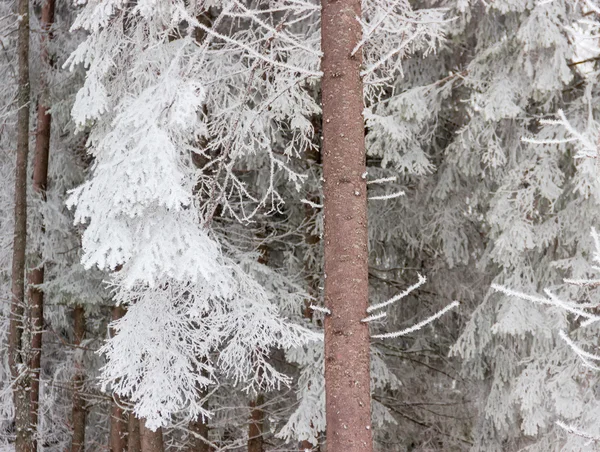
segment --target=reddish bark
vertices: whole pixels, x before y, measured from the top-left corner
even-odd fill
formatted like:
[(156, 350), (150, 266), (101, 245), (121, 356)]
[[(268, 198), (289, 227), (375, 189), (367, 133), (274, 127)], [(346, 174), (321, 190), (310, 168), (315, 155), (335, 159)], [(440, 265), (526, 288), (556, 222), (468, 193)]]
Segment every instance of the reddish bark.
[(368, 250), (366, 180), (363, 108), (363, 86), (359, 71), (363, 60), (359, 51), (353, 58), (350, 54), (363, 35), (357, 17), (361, 17), (361, 0), (323, 0), (322, 5), (322, 58), (323, 149), (324, 199), (325, 304), (332, 314), (325, 317), (325, 369), (327, 444), (327, 452), (372, 452), (369, 352), (370, 343), (368, 326), (360, 320), (365, 317), (368, 300)]
[[(84, 452), (85, 446), (85, 439), (86, 413), (85, 401), (82, 396), (84, 380), (84, 371), (82, 362), (75, 362), (75, 373), (73, 377), (73, 394), (72, 417), (73, 432), (71, 444), (71, 452)], [(86, 330), (85, 315), (84, 308), (80, 305), (76, 305), (73, 311), (74, 346), (80, 346), (85, 337)]]
[[(44, 316), (43, 306), (44, 302), (42, 291), (34, 286), (44, 283), (44, 269), (43, 264), (29, 272), (29, 282), (31, 286), (29, 292), (31, 311), (32, 333), (32, 352), (30, 368), (32, 369), (31, 396), (31, 422), (33, 430), (37, 430), (38, 418), (40, 372), (42, 345), (42, 335)], [(51, 130), (51, 117), (49, 113), (47, 85), (44, 75), (41, 76), (42, 95), (38, 104), (37, 115), (37, 128), (33, 172), (33, 189), (45, 199), (45, 191), (47, 186), (49, 153)], [(42, 30), (40, 43), (42, 63), (45, 67), (49, 67), (51, 63), (48, 51), (48, 42), (53, 38), (50, 30), (54, 22), (55, 0), (46, 0), (43, 4), (40, 26)], [(39, 261), (42, 261), (42, 256), (38, 256)]]
[(141, 452), (164, 452), (162, 429), (160, 428), (155, 431), (146, 428), (144, 419), (140, 419)]
[[(127, 424), (124, 411), (121, 405), (117, 395), (113, 394), (113, 398), (114, 400), (111, 407), (109, 443), (109, 448), (110, 452), (125, 452), (127, 449), (127, 440), (126, 436), (127, 432)], [(124, 316), (126, 310), (120, 306), (116, 306), (112, 308), (112, 320), (117, 320)], [(110, 333), (114, 335), (114, 330)]]
[(136, 418), (132, 411), (129, 413), (128, 428), (128, 445), (127, 452), (141, 452), (140, 422), (138, 418)]
[(25, 326), (25, 265), (27, 230), (27, 167), (29, 144), (30, 89), (29, 70), (29, 0), (17, 0), (18, 32), (17, 54), (18, 60), (17, 129), (17, 147), (16, 151), (14, 228), (11, 285), (11, 302), (9, 352), (9, 364), (12, 378), (15, 382), (14, 387), (15, 423), (16, 433), (15, 452), (33, 452), (36, 448), (30, 422), (30, 400), (31, 378), (28, 369), (22, 367), (29, 364), (27, 357), (28, 350), (24, 349), (23, 336)]
[(263, 452), (263, 435), (264, 413), (262, 406), (265, 402), (264, 395), (259, 394), (254, 401), (250, 402), (251, 412), (251, 418), (248, 430), (248, 452)]
[(299, 451), (302, 452), (310, 451), (313, 452), (318, 452), (320, 449), (318, 445), (317, 446), (313, 446), (309, 441), (302, 441), (299, 446)]

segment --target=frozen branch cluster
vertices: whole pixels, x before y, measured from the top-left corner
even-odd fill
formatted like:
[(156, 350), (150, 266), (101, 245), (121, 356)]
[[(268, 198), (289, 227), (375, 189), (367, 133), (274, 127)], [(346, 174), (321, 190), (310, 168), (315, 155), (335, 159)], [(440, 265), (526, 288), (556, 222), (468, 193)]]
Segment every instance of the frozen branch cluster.
[[(275, 302), (275, 295), (267, 291), (217, 244), (217, 237), (206, 228), (219, 206), (241, 220), (249, 220), (260, 206), (275, 208), (278, 201), (274, 188), (275, 169), (281, 170), (298, 183), (299, 177), (272, 153), (271, 142), (278, 134), (290, 140), (286, 153), (297, 153), (305, 147), (313, 130), (301, 114), (311, 115), (318, 107), (306, 93), (307, 81), (317, 76), (318, 51), (309, 29), (308, 39), (296, 39), (292, 28), (314, 13), (316, 7), (302, 2), (281, 2), (265, 13), (236, 2), (224, 2), (217, 17), (209, 17), (211, 4), (172, 2), (140, 2), (134, 8), (122, 2), (88, 2), (73, 27), (86, 29), (90, 34), (68, 61), (72, 68), (80, 62), (88, 66), (87, 77), (73, 108), (73, 117), (80, 127), (92, 126), (87, 149), (95, 159), (92, 178), (72, 192), (69, 204), (76, 207), (75, 220), (87, 226), (83, 235), (83, 263), (112, 272), (116, 301), (129, 309), (126, 315), (114, 325), (118, 333), (102, 349), (108, 359), (103, 375), (104, 384), (135, 404), (135, 411), (152, 429), (168, 423), (172, 414), (184, 411), (191, 417), (209, 414), (201, 407), (200, 391), (214, 381), (215, 368), (235, 382), (247, 382), (247, 389), (270, 389), (288, 380), (265, 361), (272, 347), (288, 348), (318, 338), (308, 331), (283, 319)], [(263, 195), (253, 196), (236, 174), (234, 165), (255, 167), (264, 163), (270, 168)], [(132, 70), (114, 72), (114, 65)], [(274, 80), (262, 89), (265, 78)]]

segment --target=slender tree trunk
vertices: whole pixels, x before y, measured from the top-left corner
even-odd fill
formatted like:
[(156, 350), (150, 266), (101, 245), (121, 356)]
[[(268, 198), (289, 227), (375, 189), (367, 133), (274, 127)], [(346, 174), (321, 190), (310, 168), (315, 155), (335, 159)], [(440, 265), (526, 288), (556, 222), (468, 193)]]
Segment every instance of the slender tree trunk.
[(118, 396), (113, 395), (113, 398), (118, 400), (113, 401), (111, 408), (109, 443), (109, 448), (110, 452), (125, 452), (127, 449), (127, 424), (124, 410), (119, 403)]
[(248, 430), (248, 452), (263, 452), (263, 434), (264, 412), (261, 406), (265, 403), (264, 395), (259, 394), (254, 401), (250, 402), (251, 412), (251, 418)]
[[(44, 283), (44, 266), (42, 264), (31, 271), (29, 275), (30, 289), (29, 293), (31, 309), (32, 335), (32, 348), (31, 367), (32, 371), (31, 394), (31, 421), (32, 427), (36, 432), (38, 423), (40, 373), (42, 346), (42, 336), (44, 317), (43, 300), (43, 292), (34, 286)], [(45, 199), (45, 194), (48, 176), (48, 167), (51, 126), (51, 117), (48, 113), (49, 109), (47, 82), (43, 73), (41, 77), (42, 95), (38, 103), (36, 144), (34, 160), (33, 177), (33, 190)], [(48, 48), (48, 42), (52, 37), (50, 30), (54, 20), (55, 0), (45, 0), (42, 9), (41, 25), (42, 32), (40, 44), (43, 70), (48, 68), (51, 64)], [(40, 262), (42, 262), (42, 256), (38, 256)]]
[[(318, 291), (318, 280), (314, 277), (315, 269), (309, 267), (305, 260), (304, 267), (304, 271), (308, 288), (308, 292), (311, 298), (306, 300), (305, 303), (303, 315), (311, 323), (313, 319), (313, 312), (310, 308), (313, 299), (317, 297)], [(319, 235), (313, 235), (310, 231), (306, 231), (304, 237), (305, 244), (309, 247), (316, 246), (320, 241)], [(312, 451), (318, 451), (320, 446), (314, 446), (308, 441), (306, 440), (299, 443), (299, 452)], [(305, 205), (305, 219), (307, 224), (310, 224), (311, 219), (314, 214), (314, 209), (309, 205)], [(310, 165), (318, 162), (318, 155), (311, 154), (306, 157)], [(319, 198), (310, 196), (309, 200), (315, 203), (319, 204)]]
[[(85, 446), (86, 411), (85, 402), (82, 396), (84, 380), (84, 371), (82, 362), (75, 362), (76, 369), (73, 378), (73, 394), (72, 417), (73, 433), (71, 445), (71, 452), (84, 452)], [(77, 304), (72, 312), (74, 328), (74, 346), (80, 346), (85, 337), (86, 330), (85, 313), (83, 306)]]
[(128, 445), (127, 452), (141, 452), (140, 422), (133, 412), (129, 412), (128, 429)]
[[(309, 266), (306, 257), (303, 268), (308, 289), (308, 292), (311, 298), (315, 298), (318, 293), (319, 278), (317, 269), (313, 268)], [(307, 172), (312, 166), (322, 164), (320, 152), (311, 148), (305, 153), (305, 157), (307, 165)], [(312, 232), (308, 227), (304, 233), (304, 240), (307, 250), (315, 246), (320, 243), (320, 237)], [(310, 226), (312, 218), (315, 214), (315, 209), (311, 206), (305, 203), (304, 208), (305, 223)], [(306, 299), (303, 314), (306, 319), (312, 321), (313, 317), (313, 312), (310, 306), (312, 303), (311, 299)], [(313, 125), (316, 135), (320, 136), (322, 127), (321, 122), (313, 121)], [(309, 194), (308, 199), (315, 204), (319, 204), (320, 200), (317, 194)]]
[[(259, 393), (255, 399), (250, 402), (251, 413), (249, 426), (248, 427), (248, 452), (263, 452), (263, 435), (264, 413), (262, 406), (265, 401), (264, 395)], [(259, 264), (268, 265), (270, 251), (268, 246), (264, 243), (259, 246), (260, 254), (258, 260)]]
[(141, 447), (141, 452), (164, 452), (162, 429), (160, 428), (155, 431), (155, 432), (147, 428), (146, 428), (144, 419), (139, 420), (140, 425)]
[(368, 303), (368, 250), (364, 128), (363, 109), (363, 87), (360, 71), (362, 57), (360, 51), (352, 58), (351, 53), (363, 34), (356, 17), (361, 17), (361, 0), (323, 0), (322, 5), (322, 66), (323, 142), (324, 199), (325, 305), (332, 313), (325, 318), (325, 365), (327, 452), (371, 452), (372, 448), (369, 351), (370, 343), (368, 326), (360, 320), (365, 317)]
[[(117, 395), (113, 394), (113, 402), (111, 408), (109, 443), (109, 448), (110, 452), (125, 452), (127, 449), (127, 423), (125, 417), (124, 409), (120, 405)], [(116, 306), (112, 308), (112, 320), (117, 320), (124, 316), (126, 310), (121, 306)]]
[(9, 349), (9, 361), (12, 379), (15, 381), (14, 386), (15, 422), (16, 431), (15, 452), (35, 452), (35, 445), (30, 422), (30, 390), (31, 378), (28, 367), (27, 352), (24, 348), (23, 337), (24, 330), (27, 325), (25, 319), (25, 267), (27, 228), (27, 169), (29, 145), (30, 88), (29, 75), (29, 0), (17, 0), (18, 30), (18, 57), (17, 142), (15, 180), (15, 202), (11, 292), (12, 296), (11, 305)]

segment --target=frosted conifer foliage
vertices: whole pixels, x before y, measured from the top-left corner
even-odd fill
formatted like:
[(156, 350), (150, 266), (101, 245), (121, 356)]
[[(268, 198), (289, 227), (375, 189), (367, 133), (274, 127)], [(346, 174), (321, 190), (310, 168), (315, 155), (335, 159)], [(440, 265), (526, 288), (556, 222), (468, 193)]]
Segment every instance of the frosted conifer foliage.
[[(190, 416), (207, 415), (199, 396), (201, 389), (214, 382), (214, 366), (236, 382), (245, 382), (246, 389), (274, 387), (288, 380), (265, 361), (271, 348), (298, 346), (318, 337), (282, 318), (272, 296), (224, 252), (205, 226), (201, 208), (211, 217), (215, 203), (222, 200), (220, 185), (241, 188), (227, 166), (216, 160), (214, 173), (195, 165), (194, 158), (208, 155), (199, 143), (216, 127), (235, 126), (235, 121), (209, 122), (206, 115), (212, 100), (226, 107), (229, 85), (207, 83), (205, 78), (257, 69), (244, 67), (247, 61), (236, 58), (230, 67), (225, 53), (220, 71), (211, 71), (213, 52), (200, 45), (185, 24), (202, 28), (196, 18), (206, 5), (184, 6), (183, 2), (142, 2), (130, 9), (124, 2), (103, 1), (88, 3), (75, 25), (91, 32), (86, 41), (72, 54), (71, 65), (83, 63), (89, 66), (86, 81), (73, 107), (73, 117), (81, 127), (91, 126), (88, 149), (95, 159), (92, 178), (73, 191), (68, 204), (76, 206), (75, 220), (87, 226), (82, 238), (84, 266), (114, 271), (113, 283), (117, 302), (127, 305), (128, 313), (114, 325), (118, 333), (102, 348), (108, 359), (103, 374), (103, 384), (134, 403), (137, 416), (145, 418), (150, 429), (168, 424), (171, 414), (183, 412)], [(222, 152), (243, 154), (254, 150), (235, 145), (248, 142), (241, 140)], [(114, 67), (130, 67), (128, 71), (115, 71)], [(210, 353), (217, 351), (218, 358), (213, 363)], [(217, 33), (208, 29), (211, 38)]]

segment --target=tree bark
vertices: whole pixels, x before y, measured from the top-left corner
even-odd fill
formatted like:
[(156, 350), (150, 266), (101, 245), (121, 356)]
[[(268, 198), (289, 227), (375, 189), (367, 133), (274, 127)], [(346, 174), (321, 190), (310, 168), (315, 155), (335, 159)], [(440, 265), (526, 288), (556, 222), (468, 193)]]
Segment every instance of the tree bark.
[(127, 452), (141, 452), (140, 422), (133, 412), (129, 412), (128, 429), (128, 445)]
[(140, 419), (139, 424), (140, 422), (141, 449), (142, 452), (164, 452), (162, 429), (160, 428), (155, 431), (155, 432), (145, 427), (145, 419)]
[(360, 51), (352, 58), (351, 53), (363, 34), (356, 17), (361, 17), (361, 0), (323, 0), (322, 5), (322, 65), (323, 141), (324, 201), (325, 305), (332, 313), (325, 318), (325, 367), (327, 452), (371, 452), (372, 448), (369, 350), (370, 344), (368, 325), (360, 320), (365, 317), (368, 303), (368, 253), (365, 151), (363, 108), (363, 85), (360, 73), (362, 58)]
[[(113, 394), (113, 402), (111, 408), (109, 443), (109, 448), (110, 452), (125, 452), (127, 449), (127, 440), (126, 436), (127, 432), (127, 424), (124, 411), (119, 402), (117, 394)], [(121, 306), (114, 306), (112, 309), (112, 321), (117, 320), (124, 316), (126, 310)], [(114, 334), (113, 330), (110, 334)]]
[[(85, 446), (86, 409), (85, 405), (85, 401), (82, 396), (84, 380), (84, 371), (82, 362), (75, 362), (75, 373), (73, 377), (73, 394), (72, 417), (73, 432), (71, 446), (71, 452), (84, 452)], [(74, 346), (80, 346), (85, 337), (86, 329), (84, 308), (80, 305), (76, 305), (72, 314), (74, 327)]]
[(27, 356), (28, 350), (24, 350), (23, 333), (26, 326), (25, 317), (25, 266), (27, 231), (27, 169), (29, 145), (30, 87), (29, 74), (29, 0), (17, 0), (18, 32), (18, 57), (17, 142), (16, 154), (14, 228), (11, 285), (11, 304), (9, 350), (9, 363), (14, 385), (15, 424), (16, 430), (15, 452), (35, 452), (35, 444), (30, 422), (30, 403), (31, 376)]
[[(313, 320), (313, 312), (310, 308), (313, 299), (318, 298), (318, 280), (315, 276), (315, 269), (307, 265), (306, 259), (305, 258), (304, 267), (304, 272), (306, 276), (306, 281), (310, 298), (306, 300), (303, 313), (304, 316), (311, 324)], [(307, 248), (318, 245), (320, 241), (319, 236), (313, 234), (307, 230), (304, 235), (304, 240)], [(309, 441), (305, 440), (300, 442), (298, 447), (300, 452), (311, 451), (318, 451), (320, 446), (313, 446)], [(305, 205), (305, 222), (310, 225), (310, 221), (314, 214), (314, 209), (309, 205)], [(311, 164), (318, 163), (318, 155), (311, 155), (307, 155), (307, 160), (310, 166)], [(319, 199), (315, 196), (311, 196), (309, 200), (317, 204), (319, 203)], [(313, 426), (311, 422), (311, 429)]]
[(189, 425), (189, 430), (193, 433), (189, 435), (187, 451), (190, 452), (211, 452), (212, 449), (208, 443), (204, 441), (200, 438), (194, 435), (195, 434), (201, 436), (208, 440), (209, 428), (206, 422), (204, 422), (201, 417), (196, 420), (192, 421)]
[(301, 452), (312, 451), (319, 451), (318, 446), (314, 447), (309, 441), (302, 441), (299, 446), (299, 451)]
[[(32, 427), (36, 432), (38, 423), (40, 371), (42, 346), (42, 335), (44, 319), (43, 298), (43, 292), (34, 286), (44, 283), (44, 267), (42, 263), (38, 267), (32, 270), (29, 275), (30, 288), (29, 293), (31, 309), (32, 335), (32, 346), (31, 367), (32, 371), (31, 394), (31, 421)], [(48, 113), (49, 107), (47, 82), (42, 72), (41, 80), (42, 94), (38, 104), (37, 115), (37, 124), (36, 145), (34, 158), (33, 179), (33, 190), (45, 199), (45, 194), (48, 176), (48, 168), (51, 127), (51, 117)], [(48, 68), (51, 64), (48, 48), (48, 42), (52, 37), (50, 30), (54, 21), (55, 0), (46, 0), (43, 5), (40, 25), (42, 30), (40, 45), (41, 49), (41, 55), (43, 67)], [(40, 254), (37, 259), (41, 262), (43, 258)]]
[(264, 395), (259, 394), (254, 401), (250, 402), (251, 412), (251, 418), (248, 430), (248, 452), (263, 452), (263, 434), (264, 412), (261, 406), (265, 403)]

